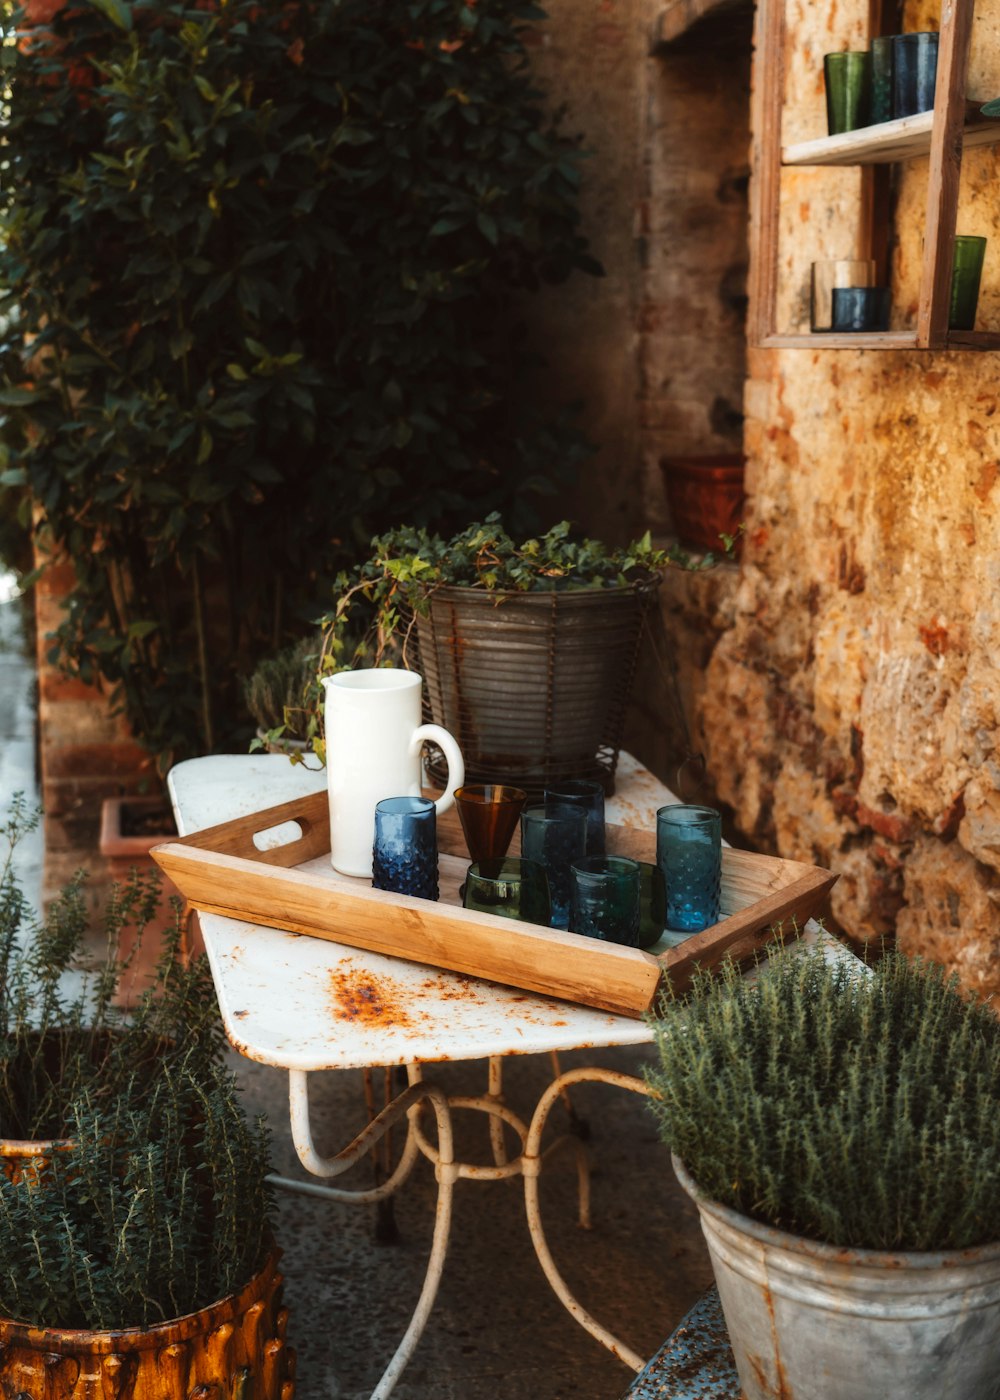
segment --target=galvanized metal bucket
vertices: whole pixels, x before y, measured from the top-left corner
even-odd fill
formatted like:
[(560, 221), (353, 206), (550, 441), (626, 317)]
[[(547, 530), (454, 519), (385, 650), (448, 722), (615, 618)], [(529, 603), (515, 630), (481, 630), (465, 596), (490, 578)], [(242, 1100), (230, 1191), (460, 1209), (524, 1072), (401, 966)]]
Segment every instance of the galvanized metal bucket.
[(448, 586), (434, 590), (427, 615), (417, 617), (416, 640), (428, 718), (452, 732), (462, 749), (468, 781), (509, 781), (536, 793), (555, 779), (594, 778), (611, 792), (645, 614), (660, 578), (642, 584), (540, 593), (503, 593)]
[(1000, 1400), (1000, 1242), (953, 1253), (886, 1253), (826, 1246), (761, 1224), (704, 1197), (677, 1158), (672, 1159), (680, 1183), (698, 1205), (740, 1379), (747, 1400)]

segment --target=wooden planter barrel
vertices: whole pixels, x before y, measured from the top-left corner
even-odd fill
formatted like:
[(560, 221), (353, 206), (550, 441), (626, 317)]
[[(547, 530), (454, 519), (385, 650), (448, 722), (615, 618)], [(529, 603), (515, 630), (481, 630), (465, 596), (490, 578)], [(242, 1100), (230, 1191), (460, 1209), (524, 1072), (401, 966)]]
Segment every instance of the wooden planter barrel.
[(287, 1312), (281, 1305), (282, 1276), (277, 1267), (280, 1251), (275, 1248), (259, 1273), (239, 1292), (187, 1316), (151, 1328), (99, 1332), (43, 1328), (0, 1319), (0, 1394), (24, 1400), (216, 1400), (294, 1400), (295, 1354), (285, 1343)]

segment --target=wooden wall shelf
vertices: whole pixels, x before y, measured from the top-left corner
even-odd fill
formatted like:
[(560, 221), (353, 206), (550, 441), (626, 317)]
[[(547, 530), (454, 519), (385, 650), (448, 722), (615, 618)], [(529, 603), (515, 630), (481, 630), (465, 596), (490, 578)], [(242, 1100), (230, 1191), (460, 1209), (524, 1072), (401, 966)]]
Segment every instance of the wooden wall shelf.
[[(930, 154), (935, 114), (931, 111), (841, 134), (798, 143), (782, 148), (782, 162), (783, 166), (851, 166), (898, 162)], [(963, 147), (997, 144), (1000, 140), (1000, 120), (967, 118), (962, 135)]]
[[(948, 330), (951, 273), (963, 146), (1000, 143), (1000, 122), (984, 120), (965, 100), (965, 83), (975, 0), (942, 0), (936, 96), (933, 112), (839, 135), (782, 147), (781, 133), (785, 93), (786, 0), (759, 0), (752, 124), (751, 240), (753, 256), (750, 291), (749, 339), (752, 345), (770, 348), (988, 350), (1000, 349), (1000, 332)], [(916, 323), (912, 330), (855, 334), (786, 333), (775, 323), (778, 294), (781, 175), (787, 166), (860, 166), (862, 173), (861, 215), (856, 246), (840, 255), (875, 260), (879, 282), (888, 279), (890, 165), (920, 155), (928, 156), (928, 182), (923, 256)], [(869, 0), (869, 35), (899, 32), (899, 0)]]

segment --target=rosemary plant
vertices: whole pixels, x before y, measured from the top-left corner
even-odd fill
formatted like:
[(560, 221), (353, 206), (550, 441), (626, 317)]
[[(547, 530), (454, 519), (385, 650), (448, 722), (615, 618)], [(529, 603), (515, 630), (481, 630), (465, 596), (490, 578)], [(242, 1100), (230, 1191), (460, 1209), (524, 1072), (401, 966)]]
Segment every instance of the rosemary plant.
[(139, 1076), (113, 1101), (98, 1100), (83, 1089), (67, 1107), (72, 1150), (52, 1153), (40, 1179), (29, 1175), (15, 1183), (0, 1176), (0, 1315), (36, 1325), (100, 1330), (152, 1326), (207, 1306), (246, 1284), (262, 1265), (269, 1245), (272, 1202), (268, 1181), (268, 1139), (262, 1120), (250, 1125), (240, 1108), (232, 1079), (217, 1066), (208, 1068), (193, 1050), (172, 1065), (163, 1063), (152, 1080)]
[(137, 950), (143, 931), (156, 910), (159, 876), (134, 874), (126, 884), (112, 889), (103, 914), (106, 955), (91, 972), (79, 971), (89, 924), (82, 872), (54, 900), (44, 921), (37, 919), (17, 879), (12, 857), (17, 843), (38, 821), (18, 794), (0, 828), (8, 848), (0, 870), (0, 1138), (48, 1139), (66, 1136), (68, 1108), (84, 1094), (96, 1109), (114, 1102), (139, 1075), (151, 1079), (178, 1056), (196, 1049), (208, 1071), (220, 1063), (224, 1044), (210, 972), (203, 959), (186, 968), (180, 955), (181, 931), (179, 903), (154, 973), (135, 1010), (127, 1017), (114, 1005), (115, 988), (136, 952), (122, 959), (118, 955), (123, 929), (134, 926)]
[(12, 863), (17, 841), (38, 822), (19, 794), (0, 825), (9, 846), (0, 873), (0, 1138), (57, 1140), (40, 1165), (22, 1174), (0, 1175), (0, 1315), (39, 1326), (92, 1328), (147, 1327), (208, 1305), (249, 1281), (263, 1261), (269, 1241), (272, 1204), (267, 1182), (268, 1144), (263, 1123), (248, 1124), (238, 1103), (234, 1082), (222, 1067), (222, 1036), (210, 973), (204, 958), (185, 968), (179, 956), (180, 909), (148, 990), (128, 1016), (114, 1007), (114, 990), (127, 962), (116, 955), (123, 927), (132, 922), (140, 935), (156, 904), (157, 880), (138, 877), (112, 892), (104, 912), (107, 958), (89, 974), (76, 969), (88, 923), (80, 876), (64, 890), (43, 922), (35, 918)]
[[(322, 640), (307, 637), (276, 655), (262, 660), (244, 684), (244, 701), (249, 712), (260, 729), (273, 741), (284, 739), (306, 740), (310, 738), (308, 720), (318, 706), (321, 692), (317, 674)], [(263, 746), (263, 741), (259, 737), (252, 742), (251, 751)]]
[(752, 1217), (795, 1234), (846, 1247), (907, 1251), (956, 1250), (1000, 1239), (1000, 1024), (991, 1008), (965, 999), (939, 968), (890, 954), (869, 974), (860, 974), (800, 950), (771, 952), (758, 982), (749, 985), (731, 965), (714, 978), (700, 974), (687, 1000), (664, 999), (655, 1026), (659, 1063), (646, 1072), (661, 1135), (707, 1196)]

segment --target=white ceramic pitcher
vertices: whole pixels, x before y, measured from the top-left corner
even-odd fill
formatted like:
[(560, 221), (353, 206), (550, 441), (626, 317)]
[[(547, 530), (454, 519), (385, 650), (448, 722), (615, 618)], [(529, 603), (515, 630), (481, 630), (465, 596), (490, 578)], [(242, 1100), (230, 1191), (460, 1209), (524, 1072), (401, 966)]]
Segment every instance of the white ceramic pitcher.
[(425, 740), (440, 745), (448, 764), (448, 786), (435, 805), (440, 813), (452, 806), (454, 790), (464, 782), (464, 762), (458, 744), (449, 732), (435, 724), (421, 724), (422, 677), (415, 672), (391, 668), (373, 668), (345, 672), (322, 678), (325, 689), (325, 737), (331, 833), (331, 863), (338, 872), (354, 876), (371, 876), (375, 804), (383, 798), (421, 794), (421, 749)]

